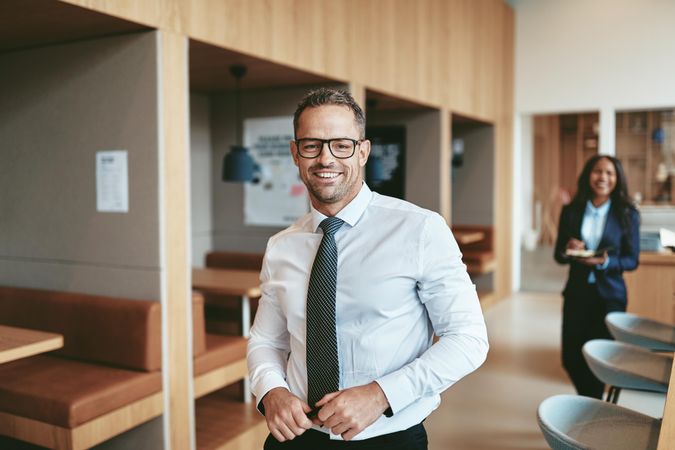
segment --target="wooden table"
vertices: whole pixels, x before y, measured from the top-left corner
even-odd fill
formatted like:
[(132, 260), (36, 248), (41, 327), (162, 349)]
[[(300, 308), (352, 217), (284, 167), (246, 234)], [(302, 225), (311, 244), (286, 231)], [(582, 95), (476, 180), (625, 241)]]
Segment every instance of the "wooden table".
[[(242, 335), (246, 337), (250, 336), (250, 325), (251, 317), (250, 298), (260, 297), (261, 293), (260, 287), (259, 272), (251, 270), (218, 269), (210, 268), (192, 268), (192, 285), (193, 289), (204, 293), (231, 296), (236, 296), (241, 298), (242, 319)], [(251, 400), (251, 396), (249, 386), (249, 380), (247, 376), (244, 381), (244, 401), (248, 404)]]
[(0, 364), (22, 358), (31, 356), (63, 347), (63, 336), (59, 334), (15, 327), (0, 325)]
[(453, 234), (456, 240), (460, 244), (465, 244), (463, 245), (474, 243), (484, 239), (485, 233), (481, 231), (457, 231), (453, 230)]
[(242, 335), (248, 337), (250, 333), (250, 322), (251, 318), (250, 307), (250, 298), (260, 297), (261, 293), (260, 289), (259, 272), (251, 270), (217, 269), (210, 268), (193, 268), (192, 273), (192, 285), (193, 289), (204, 293), (231, 296), (236, 296), (241, 298), (242, 313)]

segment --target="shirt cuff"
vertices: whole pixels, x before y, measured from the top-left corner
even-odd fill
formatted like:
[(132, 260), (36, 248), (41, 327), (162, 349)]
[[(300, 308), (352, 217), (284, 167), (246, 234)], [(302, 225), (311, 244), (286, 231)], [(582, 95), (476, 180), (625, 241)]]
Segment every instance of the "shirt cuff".
[(596, 269), (601, 270), (606, 270), (609, 265), (610, 259), (610, 258), (611, 257), (607, 256), (603, 264), (600, 264), (596, 265)]
[(402, 410), (417, 399), (413, 392), (408, 388), (409, 384), (407, 379), (399, 370), (386, 375), (376, 380), (375, 380), (381, 388), (385, 395), (389, 403), (390, 407), (385, 412), (385, 416), (390, 417)]
[(283, 376), (275, 372), (267, 373), (260, 382), (256, 383), (256, 386), (252, 388), (253, 393), (256, 398), (258, 410), (264, 415), (265, 413), (262, 401), (265, 395), (271, 390), (278, 387), (282, 387), (291, 391)]

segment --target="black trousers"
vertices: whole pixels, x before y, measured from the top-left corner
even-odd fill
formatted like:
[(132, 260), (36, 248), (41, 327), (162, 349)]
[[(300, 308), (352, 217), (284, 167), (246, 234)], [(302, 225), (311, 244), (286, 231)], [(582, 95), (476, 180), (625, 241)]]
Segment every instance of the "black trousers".
[(374, 450), (378, 449), (387, 450), (426, 450), (428, 444), (426, 431), (421, 423), (405, 430), (364, 440), (354, 440), (350, 441), (330, 440), (328, 434), (311, 429), (306, 431), (292, 440), (283, 442), (278, 442), (270, 433), (264, 445), (264, 450), (274, 450), (278, 449), (289, 450), (293, 449), (304, 450), (343, 449), (358, 450)]
[(625, 311), (625, 303), (619, 300), (607, 300), (600, 297), (595, 284), (587, 284), (585, 289), (574, 295), (566, 294), (564, 298), (562, 333), (562, 359), (563, 365), (579, 395), (602, 399), (604, 388), (604, 384), (592, 374), (582, 354), (582, 346), (591, 339), (613, 339), (604, 322), (605, 316), (611, 311)]

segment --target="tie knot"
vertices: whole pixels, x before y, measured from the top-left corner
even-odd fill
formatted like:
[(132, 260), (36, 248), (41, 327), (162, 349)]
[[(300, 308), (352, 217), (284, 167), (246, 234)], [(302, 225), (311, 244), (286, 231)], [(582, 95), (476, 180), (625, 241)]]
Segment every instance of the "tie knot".
[(335, 234), (342, 225), (344, 221), (336, 217), (328, 217), (321, 222), (319, 226), (323, 230), (325, 235), (331, 235)]

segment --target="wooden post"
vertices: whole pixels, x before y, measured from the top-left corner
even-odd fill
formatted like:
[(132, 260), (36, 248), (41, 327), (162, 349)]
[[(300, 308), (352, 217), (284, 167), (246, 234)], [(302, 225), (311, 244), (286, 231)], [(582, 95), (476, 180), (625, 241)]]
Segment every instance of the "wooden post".
[(191, 302), (189, 251), (190, 214), (189, 209), (189, 123), (188, 46), (187, 37), (168, 31), (159, 31), (159, 85), (160, 153), (159, 157), (160, 175), (160, 236), (162, 283), (163, 353), (165, 448), (174, 450), (195, 449), (194, 424), (194, 410), (192, 396), (192, 349), (189, 328), (192, 313)]

